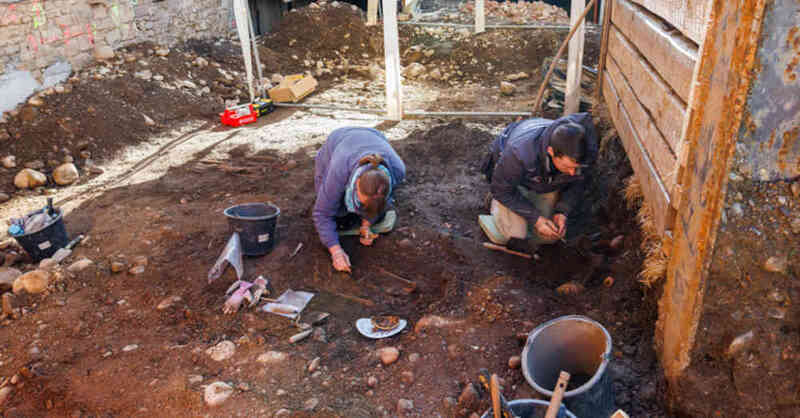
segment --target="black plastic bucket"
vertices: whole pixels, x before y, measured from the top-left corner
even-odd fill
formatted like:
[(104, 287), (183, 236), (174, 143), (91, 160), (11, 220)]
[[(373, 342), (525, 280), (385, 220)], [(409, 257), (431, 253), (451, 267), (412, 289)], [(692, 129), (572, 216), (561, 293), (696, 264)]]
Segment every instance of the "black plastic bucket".
[(610, 335), (602, 325), (584, 316), (572, 315), (557, 318), (540, 325), (529, 334), (522, 356), (522, 369), (526, 380), (537, 391), (550, 398), (562, 369), (571, 375), (563, 401), (569, 410), (580, 418), (609, 417), (614, 411), (614, 395), (610, 377), (607, 369), (611, 354), (612, 342)]
[[(29, 234), (27, 233), (14, 237), (19, 244), (29, 255), (36, 262), (51, 256), (59, 249), (65, 247), (69, 242), (60, 209), (53, 209), (57, 215), (55, 220), (40, 230)], [(27, 214), (30, 216), (38, 213), (42, 213), (44, 209)]]
[[(527, 399), (520, 399), (507, 402), (509, 407), (515, 415), (521, 418), (544, 418), (547, 410), (549, 406), (549, 402), (541, 400)], [(569, 418), (577, 418), (574, 414), (565, 408), (562, 408), (556, 416), (558, 418), (566, 417)], [(494, 416), (488, 411), (481, 416), (481, 418), (491, 418)]]
[(280, 213), (280, 208), (270, 203), (246, 203), (227, 208), (223, 212), (228, 219), (230, 233), (238, 232), (241, 240), (243, 254), (247, 256), (257, 256), (266, 254), (273, 249), (276, 239), (276, 229), (277, 219)]

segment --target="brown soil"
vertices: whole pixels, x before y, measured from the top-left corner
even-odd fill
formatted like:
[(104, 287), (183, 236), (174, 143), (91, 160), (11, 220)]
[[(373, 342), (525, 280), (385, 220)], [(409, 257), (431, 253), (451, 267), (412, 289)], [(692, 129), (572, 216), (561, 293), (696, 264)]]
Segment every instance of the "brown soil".
[[(482, 413), (489, 405), (485, 394), (473, 404), (451, 403), (483, 366), (501, 375), (508, 399), (538, 397), (517, 369), (508, 368), (509, 357), (520, 354), (524, 343), (516, 337), (545, 321), (566, 314), (584, 314), (604, 324), (614, 339), (611, 373), (618, 406), (635, 416), (663, 416), (661, 374), (651, 343), (656, 312), (653, 293), (646, 294), (635, 278), (642, 260), (639, 230), (617, 191), (630, 170), (618, 141), (607, 142), (582, 221), (570, 225), (571, 238), (592, 237), (581, 253), (562, 244), (542, 248), (537, 262), (485, 250), (476, 215), (486, 211), (484, 200), (488, 188), (476, 165), (492, 134), (454, 122), (414, 133), (394, 144), (408, 166), (408, 182), (397, 191), (399, 226), (368, 249), (351, 238), (342, 242), (356, 268), (351, 276), (334, 272), (307, 214), (313, 200), (313, 161), (306, 149), (289, 156), (236, 149), (224, 163), (245, 169), (237, 174), (204, 162), (210, 149), (199, 152), (194, 160), (153, 181), (109, 190), (73, 211), (65, 220), (70, 235), (86, 234), (90, 239), (78, 247), (73, 258), (89, 257), (96, 265), (74, 276), (63, 272), (48, 295), (17, 298), (25, 313), (0, 327), (0, 376), (22, 375), (5, 407), (5, 416), (271, 416), (282, 407), (295, 411), (292, 416), (395, 416), (398, 398), (414, 401), (410, 416), (468, 416), (471, 411)], [(218, 81), (219, 73), (192, 70), (183, 51), (204, 56), (228, 69), (238, 69), (237, 58), (215, 43), (189, 42), (150, 68), (167, 80), (185, 79), (186, 70), (212, 87), (212, 95), (202, 99), (185, 90), (168, 90), (126, 75), (109, 81), (79, 76), (71, 93), (48, 97), (38, 116), (26, 121), (19, 114), (7, 125), (14, 136), (9, 145), (19, 161), (44, 160), (79, 153), (85, 140), (94, 159), (110, 158), (115, 152), (192, 118), (215, 121), (231, 86)], [(224, 292), (235, 276), (231, 270), (210, 286), (205, 278), (229, 235), (222, 210), (236, 202), (275, 202), (281, 208), (277, 246), (269, 255), (245, 259), (246, 280), (261, 274), (269, 277), (277, 295), (290, 288), (316, 293), (307, 310), (331, 312), (331, 318), (308, 339), (292, 345), (287, 339), (299, 331), (288, 319), (245, 308), (235, 315), (221, 314)], [(284, 61), (269, 59), (269, 71), (296, 72), (304, 69), (298, 64), (285, 64), (291, 51), (281, 43), (297, 38), (298, 57), (329, 58), (328, 34), (352, 33), (351, 57), (380, 55), (379, 50), (360, 46), (375, 35), (353, 22), (359, 14), (344, 6), (348, 24), (332, 13), (319, 20), (301, 20), (320, 13), (311, 8), (291, 14), (269, 46)], [(394, 338), (374, 342), (359, 336), (353, 325), (357, 318), (388, 312), (410, 320), (410, 327)], [(214, 410), (202, 403), (203, 386), (220, 379), (237, 387), (232, 398)], [(149, 259), (144, 274), (110, 273), (110, 262), (144, 255)], [(238, 349), (232, 360), (213, 362), (204, 350), (223, 340), (235, 341)], [(463, 322), (455, 326), (415, 331), (414, 326), (428, 314)], [(402, 350), (399, 362), (383, 367), (373, 351), (388, 345)], [(259, 364), (255, 359), (269, 349), (289, 353), (289, 359), (277, 366)], [(576, 296), (560, 296), (554, 289), (571, 279), (583, 283), (586, 291)], [(418, 283), (411, 295), (395, 292), (394, 274)], [(513, 63), (511, 72), (530, 68), (501, 51), (486, 54)], [(547, 49), (531, 46), (526, 61), (538, 63)], [(607, 241), (618, 235), (626, 236), (622, 250), (610, 250)], [(182, 299), (167, 309), (155, 309), (160, 302), (175, 295)], [(315, 358), (322, 358), (319, 373), (309, 373), (305, 367)], [(466, 67), (469, 76), (486, 81), (481, 67)], [(13, 172), (3, 170), (0, 184), (8, 192)], [(311, 397), (320, 401), (312, 412), (300, 412)], [(151, 45), (131, 47), (129, 53), (147, 55)], [(156, 127), (146, 127), (141, 112), (157, 121)], [(280, 111), (267, 116), (265, 125), (286, 115)], [(609, 274), (616, 280), (610, 289), (601, 283)], [(305, 246), (295, 258), (288, 257), (300, 242)], [(189, 383), (189, 375), (203, 375), (202, 383)], [(373, 388), (367, 384), (370, 376), (378, 380)]]

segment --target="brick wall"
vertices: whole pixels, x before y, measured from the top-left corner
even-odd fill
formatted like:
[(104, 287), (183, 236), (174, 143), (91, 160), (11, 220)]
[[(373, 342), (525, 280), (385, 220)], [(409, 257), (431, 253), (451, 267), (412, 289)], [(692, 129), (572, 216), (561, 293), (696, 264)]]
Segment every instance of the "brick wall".
[(26, 0), (20, 1), (0, 0), (0, 75), (14, 69), (30, 71), (37, 79), (41, 79), (42, 70), (59, 61), (68, 61), (75, 68), (80, 68), (92, 61), (95, 48), (99, 46), (109, 46), (114, 49), (145, 40), (169, 46), (190, 38), (207, 38), (218, 37), (234, 27), (231, 0)]

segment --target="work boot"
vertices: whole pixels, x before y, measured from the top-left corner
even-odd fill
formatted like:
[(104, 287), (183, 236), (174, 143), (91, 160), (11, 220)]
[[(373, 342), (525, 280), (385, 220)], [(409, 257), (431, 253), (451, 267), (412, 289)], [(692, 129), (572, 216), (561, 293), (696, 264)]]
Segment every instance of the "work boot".
[(502, 234), (498, 229), (494, 221), (494, 218), (490, 215), (479, 215), (478, 221), (481, 228), (491, 242), (500, 245), (505, 245), (508, 243), (509, 239)]

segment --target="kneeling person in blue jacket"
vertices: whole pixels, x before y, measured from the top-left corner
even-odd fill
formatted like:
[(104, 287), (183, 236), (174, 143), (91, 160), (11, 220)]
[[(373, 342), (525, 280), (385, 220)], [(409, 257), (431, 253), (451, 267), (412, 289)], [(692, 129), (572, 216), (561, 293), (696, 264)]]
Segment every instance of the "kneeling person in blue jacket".
[(490, 240), (496, 244), (507, 245), (514, 240), (527, 240), (534, 251), (541, 244), (552, 243), (565, 237), (567, 218), (583, 196), (589, 175), (588, 171), (597, 158), (598, 142), (596, 130), (588, 113), (578, 113), (554, 120), (535, 118), (513, 123), (506, 128), (490, 146), (482, 168), (491, 184), (491, 215), (479, 215), (479, 224)]
[(316, 198), (312, 216), (321, 241), (331, 253), (333, 267), (338, 271), (352, 271), (349, 257), (340, 245), (339, 235), (360, 235), (360, 242), (368, 247), (381, 234), (389, 231), (395, 226), (396, 212), (391, 207), (393, 190), (404, 180), (406, 169), (404, 163), (390, 145), (383, 134), (375, 129), (355, 127), (347, 127), (333, 131), (317, 154), (315, 161), (315, 184)]

